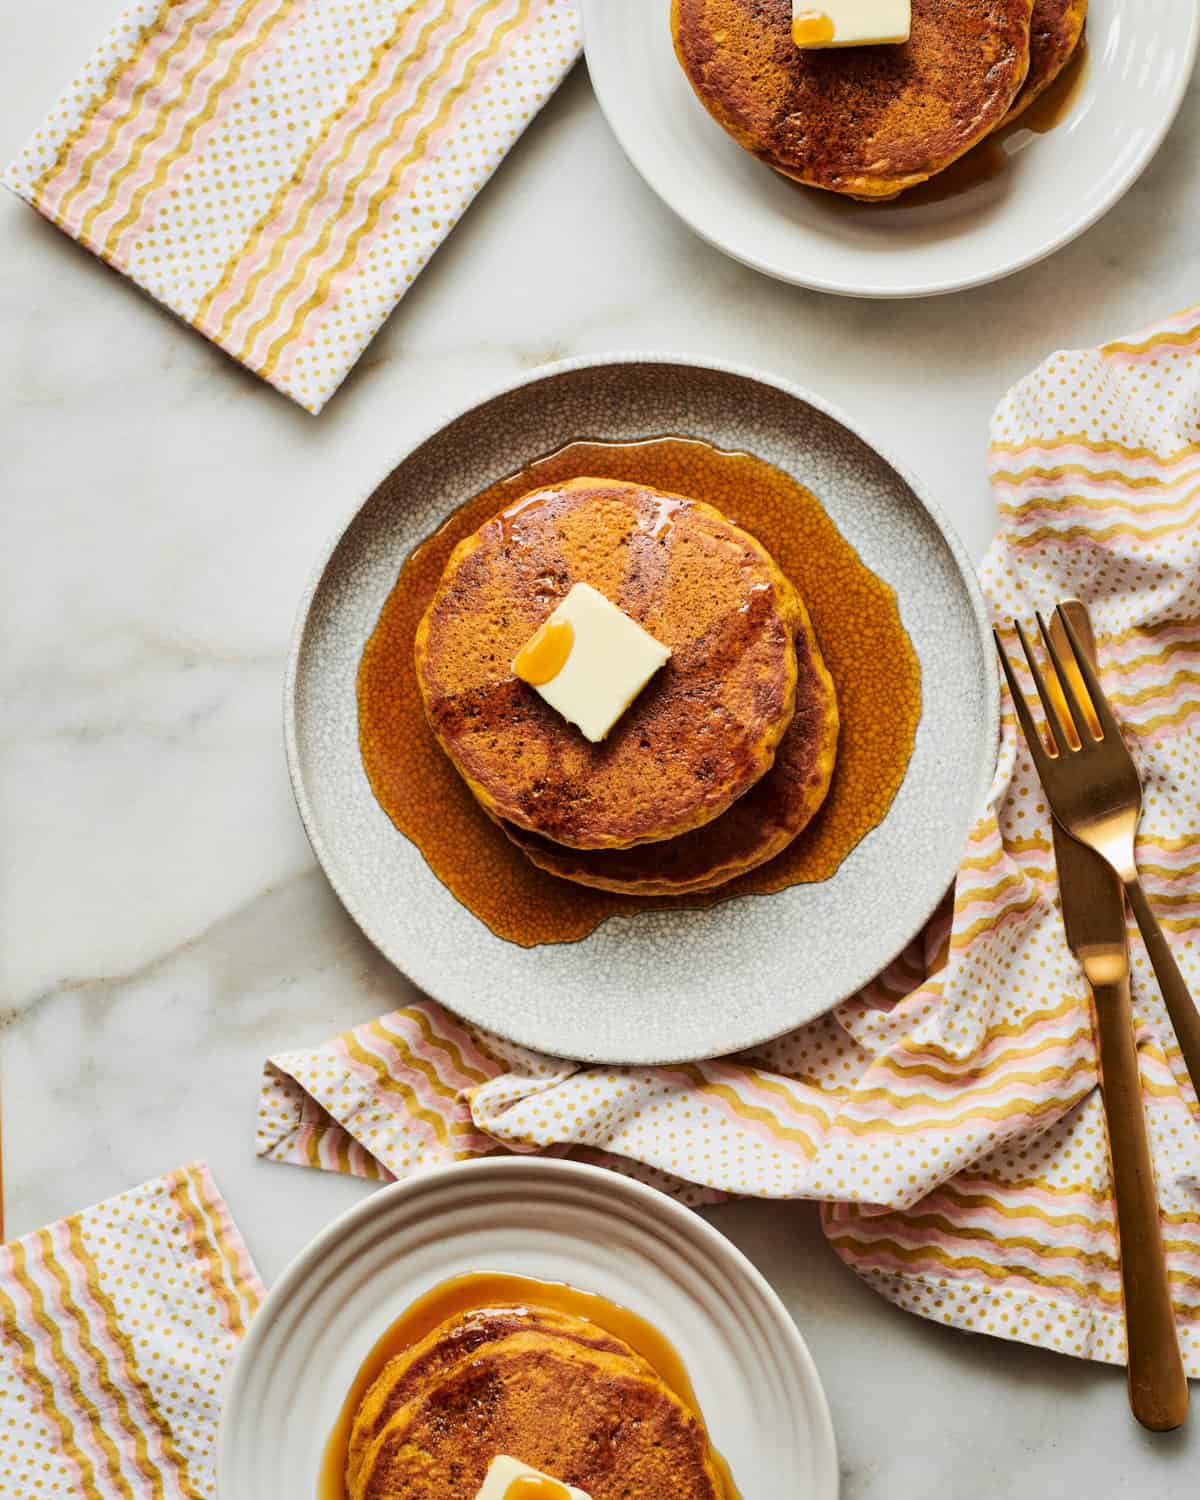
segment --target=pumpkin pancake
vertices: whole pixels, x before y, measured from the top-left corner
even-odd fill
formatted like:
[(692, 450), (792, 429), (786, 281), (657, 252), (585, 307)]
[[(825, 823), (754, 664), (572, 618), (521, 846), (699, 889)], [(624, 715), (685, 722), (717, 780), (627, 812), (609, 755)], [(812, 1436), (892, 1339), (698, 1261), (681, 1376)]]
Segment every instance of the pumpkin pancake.
[(836, 761), (839, 720), (834, 688), (806, 614), (796, 637), (798, 672), (795, 713), (770, 771), (720, 818), (669, 841), (622, 850), (571, 850), (504, 823), (504, 831), (534, 864), (552, 874), (582, 884), (621, 893), (660, 896), (680, 895), (713, 889), (774, 858), (793, 841), (815, 815), (827, 794)]
[[(357, 1410), (349, 1442), (346, 1473), (347, 1483), (353, 1492), (369, 1451), (396, 1413), (466, 1359), (473, 1358), (481, 1349), (517, 1334), (536, 1330), (550, 1343), (559, 1341), (624, 1356), (633, 1352), (594, 1324), (547, 1309), (530, 1309), (514, 1306), (474, 1310), (452, 1317), (431, 1331), (423, 1340), (388, 1362), (367, 1392)], [(640, 1361), (629, 1368), (642, 1369)]]
[(798, 48), (791, 38), (792, 0), (672, 0), (672, 21), (677, 57), (703, 105), (742, 146), (784, 175), (809, 185), (864, 199), (888, 199), (936, 174), (967, 151), (1004, 119), (1024, 82), (1029, 66), (1031, 0), (912, 0), (911, 38), (904, 44), (815, 50)]
[(474, 1355), (452, 1364), (393, 1414), (365, 1456), (348, 1491), (351, 1500), (474, 1500), (492, 1458), (502, 1452), (585, 1491), (598, 1500), (720, 1500), (722, 1488), (703, 1424), (654, 1371), (631, 1350), (616, 1352), (550, 1339), (537, 1327), (488, 1343)]
[(1030, 67), (1026, 79), (1006, 118), (1006, 122), (1016, 118), (1043, 93), (1065, 68), (1082, 39), (1088, 10), (1088, 0), (1034, 0), (1031, 23)]
[[(769, 769), (793, 714), (797, 669), (794, 639), (800, 605), (794, 590), (761, 544), (708, 505), (632, 483), (609, 479), (581, 478), (528, 493), (457, 546), (416, 634), (415, 666), (428, 720), (437, 739), (485, 809), (494, 817), (576, 848), (620, 848), (675, 837), (719, 816)], [(673, 652), (602, 743), (590, 743), (511, 670), (512, 659), (577, 582), (591, 584)]]

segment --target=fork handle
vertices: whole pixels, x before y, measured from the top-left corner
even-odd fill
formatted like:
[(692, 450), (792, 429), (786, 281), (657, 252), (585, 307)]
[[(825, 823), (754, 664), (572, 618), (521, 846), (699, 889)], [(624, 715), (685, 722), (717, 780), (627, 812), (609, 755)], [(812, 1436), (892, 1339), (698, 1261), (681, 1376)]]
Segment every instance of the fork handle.
[(1125, 882), (1127, 893), (1152, 964), (1194, 1090), (1200, 1099), (1200, 1015), (1159, 924), (1149, 904), (1139, 878), (1135, 877)]
[(1158, 1202), (1145, 1118), (1134, 1033), (1128, 977), (1114, 983), (1092, 985), (1101, 1089), (1109, 1147), (1128, 1349), (1127, 1366), (1130, 1407), (1139, 1422), (1153, 1431), (1170, 1431), (1183, 1423), (1188, 1409), (1188, 1386), (1180, 1354), (1161, 1234)]

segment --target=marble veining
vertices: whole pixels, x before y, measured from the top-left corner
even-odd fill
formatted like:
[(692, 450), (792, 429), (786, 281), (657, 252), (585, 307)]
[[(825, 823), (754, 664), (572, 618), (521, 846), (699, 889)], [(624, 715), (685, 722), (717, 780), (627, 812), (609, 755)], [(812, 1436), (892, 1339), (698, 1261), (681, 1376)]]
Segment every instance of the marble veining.
[[(581, 66), (483, 193), (323, 416), (315, 421), (234, 365), (12, 199), (1, 202), (5, 544), (0, 549), (0, 929), (5, 1191), (14, 1234), (197, 1156), (206, 1156), (268, 1281), (330, 1216), (367, 1190), (360, 1183), (254, 1161), (254, 1106), (262, 1059), (403, 1004), (411, 989), (358, 935), (315, 867), (291, 800), (281, 740), (281, 680), (295, 607), (331, 530), (439, 417), (524, 372), (565, 357), (653, 347), (760, 368), (823, 394), (922, 478), (978, 558), (995, 519), (982, 465), (988, 415), (1004, 389), (1054, 346), (1096, 343), (1194, 301), (1200, 92), (1194, 84), (1175, 129), (1145, 176), (1106, 220), (1043, 265), (987, 289), (922, 303), (862, 303), (785, 288), (730, 262), (699, 242), (651, 196), (610, 138)], [(1126, 1414), (1121, 1374), (923, 1324), (874, 1297), (824, 1248), (812, 1205), (736, 1204), (710, 1213), (770, 1277), (802, 1326), (829, 1393), (842, 1454), (845, 1500), (1000, 1500), (1065, 1491), (1191, 1496), (1200, 1455), (1197, 1426), (1165, 1440), (1137, 1431)], [(15, 148), (95, 37), (96, 8), (84, 0), (20, 7), (6, 0), (0, 140)]]

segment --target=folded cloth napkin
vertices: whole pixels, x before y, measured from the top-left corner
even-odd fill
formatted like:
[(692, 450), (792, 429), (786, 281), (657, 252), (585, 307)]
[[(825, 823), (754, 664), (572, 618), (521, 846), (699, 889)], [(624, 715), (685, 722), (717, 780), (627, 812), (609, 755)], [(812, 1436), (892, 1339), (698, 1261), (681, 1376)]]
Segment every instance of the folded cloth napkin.
[(321, 410), (400, 298), (575, 60), (579, 45), (573, 0), (134, 0), (4, 176), (5, 183), (39, 211), (261, 376), (314, 413)]
[[(1086, 985), (1065, 941), (1058, 904), (1049, 814), (1008, 704), (994, 785), (969, 838), (952, 896), (924, 933), (871, 985), (818, 1021), (740, 1057), (665, 1068), (595, 1068), (535, 1055), (461, 1023), (432, 1001), (414, 1005), (318, 1046), (271, 1059), (260, 1099), (258, 1151), (264, 1156), (388, 1179), (489, 1150), (601, 1153), (692, 1201), (714, 1194), (820, 1198), (831, 1245), (870, 1285), (906, 1309), (958, 1327), (1120, 1364), (1125, 1352), (1113, 1211)], [(1200, 576), (1200, 307), (1099, 350), (1057, 352), (1006, 396), (993, 418), (990, 463), (1000, 528), (980, 573), (998, 623), (1077, 594), (1093, 609), (1106, 687), (1125, 726), (1147, 790), (1138, 844), (1141, 872), (1189, 985), (1200, 989)], [(1138, 1047), (1181, 1342), (1190, 1375), (1200, 1377), (1200, 1113), (1140, 940), (1131, 928)]]
[(193, 1164), (0, 1247), (0, 1498), (61, 1497), (95, 1500), (204, 1500), (215, 1495), (214, 1457), (221, 1385), (232, 1354), (261, 1298), (262, 1285), (206, 1166)]

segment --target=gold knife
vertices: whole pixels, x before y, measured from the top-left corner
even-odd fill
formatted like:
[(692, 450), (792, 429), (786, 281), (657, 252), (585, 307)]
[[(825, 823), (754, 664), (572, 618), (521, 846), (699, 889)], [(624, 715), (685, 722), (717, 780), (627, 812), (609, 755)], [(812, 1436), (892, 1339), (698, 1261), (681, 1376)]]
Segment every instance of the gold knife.
[[(1188, 1387), (1179, 1348), (1161, 1233), (1158, 1201), (1148, 1140), (1133, 1027), (1125, 903), (1120, 881), (1106, 861), (1070, 836), (1055, 822), (1052, 829), (1067, 943), (1080, 962), (1089, 983), (1116, 1212), (1118, 1248), (1127, 1335), (1129, 1400), (1136, 1419), (1152, 1431), (1167, 1431), (1182, 1425), (1188, 1409)], [(1091, 659), (1095, 661), (1095, 643), (1087, 610), (1080, 601), (1070, 599), (1063, 606)], [(1062, 625), (1055, 616), (1050, 632), (1061, 661), (1073, 662)], [(1090, 707), (1086, 687), (1073, 666), (1067, 666), (1080, 702)], [(1048, 679), (1053, 692), (1058, 686), (1050, 671)]]

